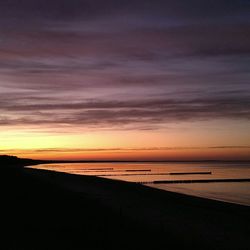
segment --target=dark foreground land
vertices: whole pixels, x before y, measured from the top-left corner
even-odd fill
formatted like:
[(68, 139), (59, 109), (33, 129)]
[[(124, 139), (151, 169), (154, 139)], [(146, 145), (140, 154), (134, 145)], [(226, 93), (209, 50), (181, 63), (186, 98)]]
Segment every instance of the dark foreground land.
[[(1, 171), (1, 245), (1, 249), (11, 250), (22, 249), (28, 250), (65, 249), (73, 250), (78, 249), (220, 249), (250, 249), (250, 207), (235, 205), (182, 195), (153, 189), (136, 184), (109, 180), (88, 176), (79, 176), (42, 170), (26, 169), (22, 167), (31, 163), (27, 162), (3, 163), (0, 158)], [(31, 162), (37, 165), (39, 162)]]

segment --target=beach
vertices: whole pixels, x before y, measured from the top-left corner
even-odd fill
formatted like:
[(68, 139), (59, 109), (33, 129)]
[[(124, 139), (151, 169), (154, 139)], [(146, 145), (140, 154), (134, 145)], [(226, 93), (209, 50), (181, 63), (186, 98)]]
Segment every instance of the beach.
[(198, 249), (247, 249), (249, 241), (250, 224), (249, 226), (250, 212), (250, 207), (216, 201), (159, 190), (133, 183), (112, 180), (91, 176), (82, 176), (43, 170), (24, 168), (6, 168), (2, 173), (2, 202), (3, 206), (2, 219), (2, 229), (4, 229), (4, 240), (8, 247), (4, 249), (153, 249), (183, 249), (187, 248)]

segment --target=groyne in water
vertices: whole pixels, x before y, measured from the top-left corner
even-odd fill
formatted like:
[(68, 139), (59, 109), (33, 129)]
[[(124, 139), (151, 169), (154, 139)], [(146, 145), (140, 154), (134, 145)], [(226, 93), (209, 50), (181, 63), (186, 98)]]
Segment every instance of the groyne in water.
[(191, 180), (160, 180), (149, 182), (138, 182), (136, 183), (143, 184), (168, 184), (185, 183), (207, 183), (224, 182), (250, 182), (250, 178), (245, 178), (247, 179), (213, 179)]

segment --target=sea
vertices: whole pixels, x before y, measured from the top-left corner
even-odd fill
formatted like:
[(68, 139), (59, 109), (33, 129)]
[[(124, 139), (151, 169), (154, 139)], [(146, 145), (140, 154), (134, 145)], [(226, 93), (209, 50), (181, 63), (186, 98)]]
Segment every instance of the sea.
[(179, 162), (181, 163), (163, 162), (117, 162), (109, 163), (70, 163), (44, 164), (33, 166), (31, 168), (50, 170), (80, 175), (91, 175), (103, 178), (133, 182), (159, 189), (195, 196), (250, 206), (250, 163), (233, 163), (211, 162), (201, 163), (195, 162), (191, 163)]

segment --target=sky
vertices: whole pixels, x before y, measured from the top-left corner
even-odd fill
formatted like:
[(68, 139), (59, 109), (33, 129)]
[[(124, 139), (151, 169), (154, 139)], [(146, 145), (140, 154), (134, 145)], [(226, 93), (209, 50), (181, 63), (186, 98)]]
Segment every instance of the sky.
[(192, 0), (105, 0), (1, 0), (0, 5), (0, 154), (13, 154), (18, 156), (45, 159), (77, 159), (162, 160), (202, 160), (206, 159), (235, 160), (250, 160), (250, 0), (212, 0), (208, 1)]

